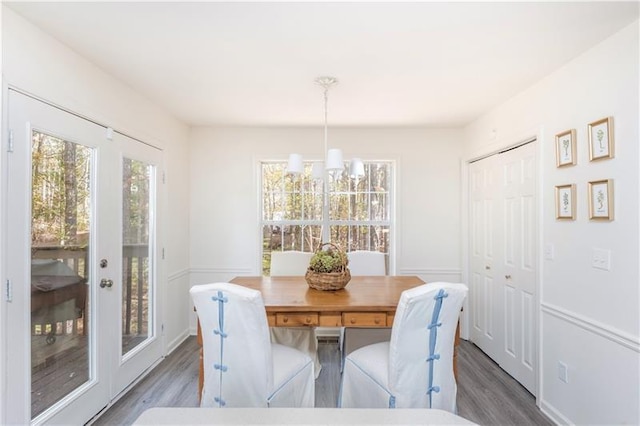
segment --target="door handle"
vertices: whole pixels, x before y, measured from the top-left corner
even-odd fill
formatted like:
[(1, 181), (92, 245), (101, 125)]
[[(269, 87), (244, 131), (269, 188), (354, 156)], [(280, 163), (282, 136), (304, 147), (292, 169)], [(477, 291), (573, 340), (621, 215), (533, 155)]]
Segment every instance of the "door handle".
[(106, 288), (111, 288), (113, 285), (113, 280), (104, 278), (100, 280), (100, 287), (103, 288), (108, 287)]
[(505, 275), (505, 279), (511, 280), (510, 279), (513, 277), (510, 275)]

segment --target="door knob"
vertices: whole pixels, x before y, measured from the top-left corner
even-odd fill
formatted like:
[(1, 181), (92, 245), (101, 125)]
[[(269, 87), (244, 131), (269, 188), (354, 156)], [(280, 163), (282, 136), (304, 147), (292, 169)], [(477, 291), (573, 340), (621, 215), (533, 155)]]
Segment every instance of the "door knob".
[(100, 280), (100, 287), (103, 288), (108, 287), (106, 288), (111, 288), (113, 285), (113, 280), (104, 278)]

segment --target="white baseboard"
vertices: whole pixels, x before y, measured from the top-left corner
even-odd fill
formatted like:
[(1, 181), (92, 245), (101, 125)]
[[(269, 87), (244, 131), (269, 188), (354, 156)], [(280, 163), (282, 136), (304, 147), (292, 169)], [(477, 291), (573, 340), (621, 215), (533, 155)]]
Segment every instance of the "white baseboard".
[(558, 425), (567, 425), (572, 423), (558, 411), (554, 407), (543, 400), (540, 404), (540, 411), (546, 416), (553, 422)]
[(170, 342), (168, 343), (167, 347), (167, 351), (166, 355), (168, 356), (170, 354), (181, 344), (190, 336), (190, 334), (189, 330), (186, 330)]

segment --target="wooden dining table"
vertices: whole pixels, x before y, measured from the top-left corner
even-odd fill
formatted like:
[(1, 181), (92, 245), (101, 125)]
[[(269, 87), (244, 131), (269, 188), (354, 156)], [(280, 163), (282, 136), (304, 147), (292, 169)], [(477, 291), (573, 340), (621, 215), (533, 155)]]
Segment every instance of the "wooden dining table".
[(343, 290), (325, 291), (310, 288), (302, 276), (277, 277), (259, 276), (257, 277), (235, 277), (231, 283), (258, 290), (262, 293), (269, 326), (276, 327), (308, 326), (337, 327), (345, 326), (354, 327), (391, 327), (401, 293), (405, 290), (424, 284), (422, 280), (415, 276), (354, 276)]
[[(262, 276), (240, 276), (231, 280), (232, 283), (260, 291), (264, 302), (269, 327), (297, 327), (302, 326), (317, 327), (392, 327), (399, 298), (403, 291), (425, 284), (418, 276), (353, 276), (345, 288), (333, 291), (323, 291), (309, 288), (303, 276), (282, 276), (278, 277)], [(203, 370), (203, 357), (201, 348), (200, 359), (199, 391), (201, 395), (204, 377)], [(198, 343), (202, 346), (202, 337), (199, 322), (198, 325)], [(456, 361), (454, 351), (454, 371)]]

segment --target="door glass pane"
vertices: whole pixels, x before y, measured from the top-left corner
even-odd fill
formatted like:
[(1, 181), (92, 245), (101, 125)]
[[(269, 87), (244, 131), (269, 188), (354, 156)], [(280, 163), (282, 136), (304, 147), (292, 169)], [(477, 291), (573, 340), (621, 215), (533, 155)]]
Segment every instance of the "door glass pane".
[(152, 166), (140, 161), (124, 158), (123, 165), (123, 243), (122, 252), (123, 260), (122, 283), (122, 351), (124, 355), (150, 337), (150, 327), (152, 316), (150, 298), (152, 287), (152, 269), (151, 260), (149, 255), (152, 251), (150, 228), (152, 209)]
[(91, 187), (92, 149), (39, 132), (33, 131), (32, 139), (31, 298), (31, 416), (35, 417), (90, 379), (90, 367), (89, 338), (90, 331), (88, 310), (90, 293), (87, 284), (90, 272), (88, 260), (91, 223)]

